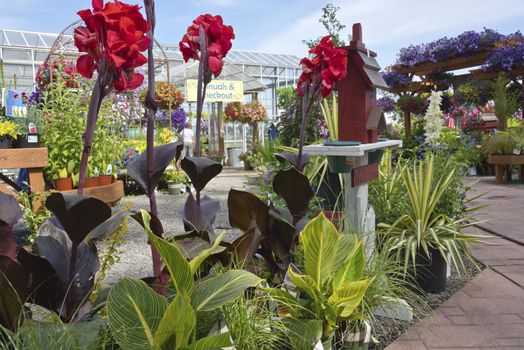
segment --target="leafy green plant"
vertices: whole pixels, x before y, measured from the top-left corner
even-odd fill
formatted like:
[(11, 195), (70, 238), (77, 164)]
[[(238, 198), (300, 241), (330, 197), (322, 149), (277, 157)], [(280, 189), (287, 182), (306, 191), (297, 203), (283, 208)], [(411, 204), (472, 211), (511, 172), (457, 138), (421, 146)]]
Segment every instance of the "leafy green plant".
[[(41, 140), (43, 145), (48, 148), (49, 166), (45, 169), (46, 179), (51, 180), (58, 177), (58, 171), (65, 168), (70, 176), (75, 177), (79, 172), (81, 155), (83, 148), (83, 134), (86, 128), (89, 96), (94, 82), (77, 76), (71, 77), (57, 74), (55, 79), (50, 83), (44, 93), (42, 108), (40, 114), (42, 121), (42, 135)], [(110, 100), (106, 100), (101, 106), (92, 148), (93, 159), (88, 163), (88, 173), (93, 177), (96, 167), (100, 173), (105, 173), (107, 165), (111, 164), (115, 171), (123, 152), (121, 125), (121, 119), (117, 118), (113, 112)], [(78, 87), (73, 90), (70, 86)], [(64, 61), (60, 65), (65, 65)], [(74, 79), (73, 84), (70, 79)]]
[(31, 232), (28, 240), (32, 245), (42, 223), (51, 216), (51, 212), (43, 205), (37, 205), (40, 203), (44, 203), (46, 198), (49, 196), (50, 192), (38, 193), (30, 193), (23, 191), (19, 191), (17, 199), (22, 208), (23, 218), (27, 227)]
[(518, 92), (509, 92), (507, 89), (509, 82), (504, 73), (501, 72), (498, 77), (495, 84), (494, 102), (495, 102), (494, 110), (499, 122), (498, 126), (500, 130), (507, 130), (507, 125), (508, 120), (518, 109), (518, 99), (519, 97)]
[(168, 170), (164, 172), (163, 176), (162, 176), (165, 181), (169, 183), (188, 183), (188, 179), (186, 175), (181, 171), (177, 170)]
[(342, 322), (359, 317), (357, 310), (374, 278), (365, 278), (364, 271), (366, 261), (363, 242), (357, 239), (356, 235), (338, 233), (335, 226), (321, 214), (309, 222), (300, 234), (300, 244), (304, 265), (302, 273), (292, 266), (288, 268), (287, 275), (293, 287), (299, 294), (295, 296), (287, 290), (281, 289), (269, 289), (268, 293), (282, 306), (281, 313), (289, 328), (289, 335), (293, 349), (311, 349), (320, 340), (324, 342), (329, 341)]
[(508, 129), (509, 135), (512, 140), (514, 145), (514, 149), (519, 150), (521, 154), (524, 153), (524, 123), (520, 122), (522, 124), (517, 127), (512, 128)]
[(400, 217), (404, 207), (405, 201), (404, 199), (405, 193), (402, 186), (402, 173), (404, 165), (395, 166), (392, 162), (392, 154), (391, 150), (386, 150), (381, 161), (379, 169), (379, 174), (376, 180), (370, 183), (369, 188), (369, 201), (375, 211), (377, 223), (393, 223), (396, 219)]
[(17, 124), (13, 122), (8, 120), (4, 120), (0, 119), (0, 140), (7, 140), (11, 139), (12, 140), (17, 138), (21, 133), (20, 128)]
[(512, 155), (515, 144), (512, 138), (508, 136), (504, 135), (499, 135), (488, 139), (485, 146), (488, 154), (497, 155)]
[(223, 306), (221, 309), (223, 316), (231, 335), (234, 344), (237, 349), (250, 350), (268, 350), (285, 348), (285, 328), (282, 322), (276, 317), (276, 313), (269, 310), (267, 306), (268, 297), (263, 295), (258, 294), (251, 298), (240, 298)]
[(338, 100), (336, 94), (332, 92), (332, 96), (331, 107), (328, 102), (327, 99), (323, 99), (321, 103), (321, 107), (323, 116), (328, 129), (331, 140), (336, 141), (338, 140)]
[(412, 166), (405, 167), (401, 173), (403, 182), (408, 195), (408, 200), (406, 204), (406, 212), (392, 224), (379, 224), (386, 248), (395, 252), (398, 259), (402, 259), (405, 270), (411, 265), (415, 265), (416, 254), (424, 254), (430, 259), (430, 248), (437, 249), (447, 261), (448, 252), (452, 261), (459, 272), (461, 267), (466, 270), (462, 255), (463, 254), (475, 264), (474, 260), (469, 251), (469, 245), (478, 240), (479, 236), (463, 233), (463, 229), (474, 224), (467, 218), (454, 218), (442, 213), (437, 213), (435, 209), (443, 194), (451, 184), (455, 172), (453, 169), (448, 175), (435, 176), (434, 163), (434, 155), (429, 155), (423, 161), (417, 162)]
[(222, 307), (242, 295), (247, 288), (254, 287), (261, 283), (261, 279), (247, 271), (233, 270), (195, 282), (195, 276), (201, 264), (218, 246), (223, 236), (219, 236), (212, 247), (202, 252), (189, 262), (176, 244), (172, 244), (156, 236), (150, 229), (150, 215), (142, 210), (142, 219), (149, 238), (164, 260), (176, 293), (174, 299), (170, 302), (164, 297), (154, 292), (145, 282), (128, 278), (121, 279), (110, 291), (107, 302), (109, 326), (114, 337), (122, 349), (199, 349), (218, 348), (232, 345), (229, 332), (196, 339), (196, 325), (198, 313)]

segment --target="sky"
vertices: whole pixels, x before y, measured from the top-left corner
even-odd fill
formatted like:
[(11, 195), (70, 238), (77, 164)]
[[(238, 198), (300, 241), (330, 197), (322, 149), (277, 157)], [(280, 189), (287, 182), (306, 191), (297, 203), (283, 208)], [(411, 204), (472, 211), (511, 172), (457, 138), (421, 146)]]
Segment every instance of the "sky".
[[(338, 18), (346, 27), (342, 34), (346, 38), (354, 22), (361, 22), (363, 27), (363, 40), (368, 48), (378, 53), (378, 60), (382, 67), (393, 64), (400, 47), (427, 42), (446, 36), (455, 36), (467, 30), (480, 30), (484, 27), (495, 29), (504, 34), (524, 29), (524, 0), (331, 0), (156, 0), (157, 18), (156, 37), (160, 43), (177, 44), (193, 19), (202, 13), (221, 14), (225, 23), (233, 26), (237, 36), (232, 48), (273, 53), (293, 54), (303, 58), (308, 52), (301, 40), (315, 38), (326, 33), (319, 21), (322, 7), (329, 2), (339, 6)], [(91, 6), (91, 0), (0, 0), (0, 28), (56, 33), (78, 19), (76, 12)], [(143, 3), (135, 0), (126, 0), (131, 3)]]

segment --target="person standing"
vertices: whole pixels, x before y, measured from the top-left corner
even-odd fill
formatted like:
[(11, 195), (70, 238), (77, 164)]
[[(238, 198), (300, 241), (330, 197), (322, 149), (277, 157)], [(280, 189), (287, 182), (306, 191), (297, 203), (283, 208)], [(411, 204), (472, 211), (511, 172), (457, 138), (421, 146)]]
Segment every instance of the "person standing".
[(182, 158), (185, 158), (186, 155), (190, 157), (193, 157), (193, 151), (194, 137), (195, 139), (194, 133), (192, 129), (192, 125), (190, 121), (187, 121), (183, 130), (181, 134), (182, 139), (184, 144), (184, 148)]

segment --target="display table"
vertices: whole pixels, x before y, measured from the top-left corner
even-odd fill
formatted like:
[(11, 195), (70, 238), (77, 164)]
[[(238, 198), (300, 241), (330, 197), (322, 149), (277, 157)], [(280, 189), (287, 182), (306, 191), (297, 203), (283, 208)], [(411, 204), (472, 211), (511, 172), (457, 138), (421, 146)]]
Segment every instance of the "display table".
[(43, 174), (43, 168), (48, 165), (48, 152), (47, 148), (21, 148), (17, 149), (0, 149), (0, 169), (13, 169), (26, 168), (28, 169), (29, 177), (28, 181), (32, 192), (39, 192), (41, 193), (45, 191), (45, 186)]
[(518, 177), (518, 181), (524, 183), (524, 155), (489, 155), (488, 160), (489, 164), (495, 165), (496, 184), (503, 184), (511, 182), (511, 175), (513, 166), (519, 166)]

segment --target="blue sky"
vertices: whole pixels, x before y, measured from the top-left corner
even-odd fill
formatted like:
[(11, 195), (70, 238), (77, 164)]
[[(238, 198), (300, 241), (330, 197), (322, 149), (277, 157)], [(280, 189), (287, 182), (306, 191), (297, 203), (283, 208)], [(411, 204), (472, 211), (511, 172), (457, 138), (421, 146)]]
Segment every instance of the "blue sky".
[[(368, 47), (379, 54), (378, 59), (383, 67), (393, 63), (398, 50), (405, 46), (429, 41), (445, 36), (454, 36), (466, 30), (480, 30), (484, 27), (490, 27), (504, 34), (524, 29), (524, 0), (333, 0), (332, 2), (341, 7), (339, 18), (347, 27), (344, 35), (348, 34), (352, 23), (361, 22), (363, 26), (364, 40)], [(322, 8), (328, 1), (318, 0), (157, 0), (157, 39), (163, 43), (177, 44), (189, 23), (201, 13), (221, 14), (227, 24), (233, 25), (237, 36), (233, 48), (278, 53), (286, 53), (304, 56), (307, 52), (300, 40), (314, 38), (325, 33), (318, 21)], [(90, 6), (90, 0), (0, 0), (0, 28), (15, 29), (57, 33), (77, 18), (76, 11)], [(135, 0), (127, 0), (132, 3), (142, 3)]]

